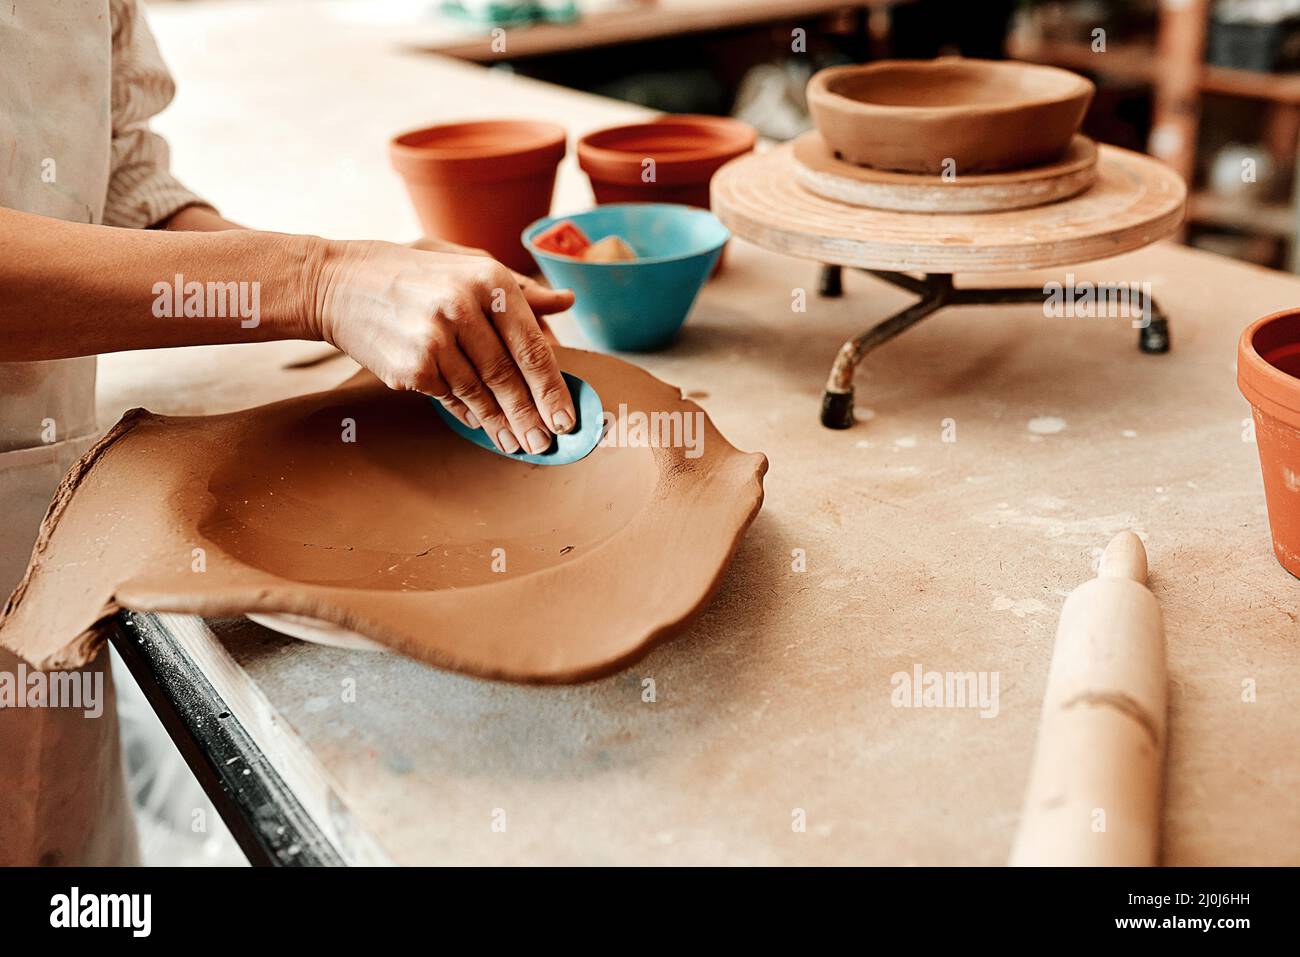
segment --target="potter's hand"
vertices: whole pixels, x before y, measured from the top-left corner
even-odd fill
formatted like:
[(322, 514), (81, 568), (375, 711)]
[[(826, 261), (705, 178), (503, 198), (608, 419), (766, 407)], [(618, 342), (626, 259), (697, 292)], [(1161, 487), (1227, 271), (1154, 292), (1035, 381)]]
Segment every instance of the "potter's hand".
[(572, 304), (572, 294), (532, 284), (533, 291), (523, 288), (517, 276), (500, 263), (477, 256), (416, 250), (382, 242), (328, 243), (316, 284), (316, 317), (321, 338), (342, 349), (394, 389), (419, 391), (436, 398), (454, 415), (472, 429), (482, 426), (504, 452), (543, 451), (551, 444), (553, 433), (570, 431), (576, 414), (553, 352), (533, 312), (562, 310)]
[[(574, 298), (571, 290), (554, 290), (539, 283), (535, 280), (512, 270), (514, 276), (535, 314), (539, 317), (539, 323), (553, 343), (558, 345), (542, 316), (564, 311), (572, 306)], [(426, 236), (410, 244), (410, 248), (427, 251), (459, 254), (489, 258), (494, 258), (485, 250), (461, 245), (433, 237)]]

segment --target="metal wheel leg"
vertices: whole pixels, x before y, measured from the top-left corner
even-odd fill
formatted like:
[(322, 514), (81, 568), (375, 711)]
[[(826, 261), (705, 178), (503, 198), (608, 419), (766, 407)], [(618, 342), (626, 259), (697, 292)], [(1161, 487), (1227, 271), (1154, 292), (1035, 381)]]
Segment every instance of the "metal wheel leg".
[(825, 391), (823, 398), (821, 413), (821, 424), (828, 428), (842, 430), (850, 428), (854, 421), (854, 391), (844, 392), (837, 392)]
[(822, 404), (821, 422), (827, 428), (844, 430), (853, 426), (854, 387), (853, 382), (856, 371), (863, 358), (878, 347), (951, 302), (954, 290), (949, 276), (937, 276), (914, 284), (923, 297), (911, 306), (880, 322), (867, 331), (842, 345), (833, 363), (827, 381)]
[(1170, 338), (1167, 318), (1161, 317), (1153, 317), (1148, 326), (1139, 330), (1139, 339), (1138, 344), (1140, 351), (1146, 354), (1162, 354), (1170, 352)]
[(822, 265), (820, 276), (818, 292), (821, 297), (828, 298), (839, 298), (843, 295), (842, 272), (842, 267), (838, 265), (828, 265)]

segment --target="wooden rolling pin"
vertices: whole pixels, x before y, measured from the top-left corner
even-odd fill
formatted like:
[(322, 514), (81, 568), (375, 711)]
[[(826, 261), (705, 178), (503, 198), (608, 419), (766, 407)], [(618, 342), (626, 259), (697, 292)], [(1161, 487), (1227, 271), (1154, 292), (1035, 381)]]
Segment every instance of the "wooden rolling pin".
[(1020, 826), (1010, 856), (1011, 866), (1150, 866), (1157, 863), (1165, 744), (1167, 689), (1163, 621), (1159, 604), (1147, 587), (1147, 557), (1140, 538), (1125, 531), (1111, 541), (1101, 558), (1098, 577), (1079, 586), (1067, 599), (1061, 613), (1034, 758)]

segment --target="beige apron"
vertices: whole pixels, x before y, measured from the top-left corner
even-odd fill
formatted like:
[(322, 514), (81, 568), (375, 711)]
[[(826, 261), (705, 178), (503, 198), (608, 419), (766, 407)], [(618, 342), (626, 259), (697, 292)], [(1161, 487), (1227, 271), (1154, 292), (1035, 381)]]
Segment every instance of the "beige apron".
[[(0, 4), (0, 197), (1, 206), (69, 221), (101, 223), (112, 162), (112, 21), (107, 0), (16, 0)], [(0, 864), (127, 864), (135, 861), (134, 834), (124, 789), (115, 698), (105, 653), (83, 671), (103, 674), (103, 710), (97, 719), (71, 708), (31, 707), (0, 709)], [(0, 524), (0, 592), (7, 596), (25, 569), (45, 509), (65, 471), (95, 439), (94, 357), (46, 362), (0, 365), (0, 499), (5, 514)], [(23, 662), (0, 648), (0, 671), (16, 677)], [(32, 323), (46, 319), (34, 313)]]

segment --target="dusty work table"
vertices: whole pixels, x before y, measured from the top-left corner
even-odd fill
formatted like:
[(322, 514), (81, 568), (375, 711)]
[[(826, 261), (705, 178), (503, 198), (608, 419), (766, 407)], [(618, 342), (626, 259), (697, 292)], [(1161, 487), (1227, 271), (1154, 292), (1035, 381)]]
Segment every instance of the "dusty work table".
[[(1169, 635), (1170, 731), (1163, 859), (1170, 864), (1300, 864), (1300, 729), (1297, 607), (1300, 587), (1271, 557), (1258, 462), (1234, 379), (1235, 336), (1250, 319), (1300, 300), (1300, 280), (1169, 244), (1068, 270), (1081, 280), (1150, 281), (1172, 321), (1173, 352), (1142, 356), (1126, 319), (1050, 320), (1032, 305), (943, 312), (873, 356), (858, 375), (858, 424), (840, 433), (815, 424), (825, 367), (845, 337), (906, 303), (908, 294), (860, 274), (846, 274), (843, 299), (817, 299), (817, 267), (736, 242), (673, 349), (634, 360), (695, 396), (734, 445), (770, 456), (766, 502), (712, 604), (687, 632), (619, 675), (575, 688), (517, 688), (438, 672), (392, 655), (340, 651), (298, 643), (240, 621), (164, 620), (198, 685), (177, 685), (173, 661), (152, 693), (197, 697), (243, 741), (208, 758), (271, 780), (242, 809), (273, 819), (286, 801), (323, 860), (453, 863), (760, 863), (997, 864), (1005, 860), (1021, 803), (1060, 603), (1115, 531), (1132, 527), (1145, 537)], [(273, 45), (240, 41), (244, 30), (205, 9), (158, 10), (153, 20), (181, 93), (159, 126), (173, 141), (175, 170), (233, 218), (268, 228), (408, 240), (415, 224), (384, 150), (390, 132), (437, 119), (499, 113), (554, 118), (576, 132), (638, 115), (633, 108), (451, 62), (359, 43), (330, 28), (300, 29)], [(110, 356), (101, 363), (101, 407), (105, 425), (132, 404), (168, 413), (219, 412), (335, 384), (355, 368), (345, 359), (285, 369), (323, 347), (295, 342)], [(893, 707), (891, 676), (920, 664), (925, 670), (998, 672), (998, 714)], [(563, 170), (557, 209), (581, 209), (591, 198), (570, 159)], [(1064, 281), (1066, 269), (986, 280)], [(576, 328), (559, 320), (560, 338), (580, 345)], [(808, 311), (791, 309), (803, 289)]]

